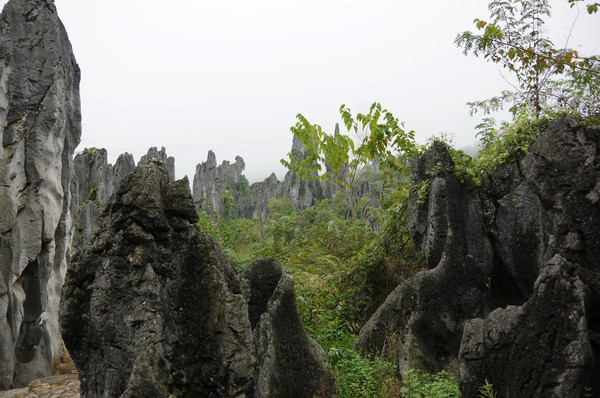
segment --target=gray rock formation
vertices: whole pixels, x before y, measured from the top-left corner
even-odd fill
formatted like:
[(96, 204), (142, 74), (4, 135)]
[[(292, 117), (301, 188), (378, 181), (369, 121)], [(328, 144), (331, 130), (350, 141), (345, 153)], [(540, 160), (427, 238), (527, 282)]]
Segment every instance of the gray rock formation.
[(73, 249), (77, 250), (85, 243), (89, 241), (90, 237), (97, 228), (97, 220), (103, 204), (107, 203), (110, 196), (124, 177), (133, 171), (135, 163), (132, 155), (128, 153), (120, 154), (114, 166), (108, 163), (106, 149), (91, 148), (75, 156), (73, 168), (72, 205), (72, 212), (74, 223)]
[(187, 179), (171, 182), (165, 169), (153, 163), (141, 163), (134, 172), (125, 178), (109, 202), (99, 222), (100, 228), (85, 249), (75, 254), (64, 285), (61, 307), (61, 324), (64, 340), (79, 370), (83, 397), (123, 397), (214, 396), (247, 396), (251, 393), (253, 372), (252, 336), (246, 301), (240, 281), (215, 242), (192, 224), (198, 220), (191, 196)]
[(497, 257), (495, 273), (491, 281), (493, 291), (505, 294), (505, 298), (498, 296), (498, 301), (506, 300), (510, 304), (520, 304), (529, 299), (540, 270), (555, 254), (559, 254), (569, 261), (594, 271), (600, 270), (600, 198), (598, 194), (600, 186), (600, 157), (598, 148), (600, 141), (600, 128), (581, 128), (573, 117), (552, 122), (545, 133), (532, 145), (528, 153), (521, 161), (509, 164), (486, 176), (482, 187), (491, 221), (488, 234), (492, 239)]
[(276, 259), (270, 258), (252, 262), (241, 275), (250, 282), (249, 316), (253, 329), (257, 363), (254, 373), (254, 397), (293, 397), (304, 398), (337, 396), (337, 388), (334, 373), (329, 365), (324, 351), (303, 329), (297, 312), (294, 283), (293, 279), (286, 271), (282, 271), (281, 266)]
[(3, 149), (0, 156), (0, 390), (25, 385), (33, 379), (51, 374), (52, 360), (60, 357), (63, 347), (58, 325), (58, 307), (63, 280), (66, 269), (71, 237), (70, 192), (73, 151), (80, 141), (81, 125), (79, 90), (80, 73), (65, 30), (58, 18), (53, 0), (10, 0), (4, 7), (0, 22), (0, 135)]
[(413, 182), (418, 185), (432, 178), (428, 199), (412, 195), (409, 204), (407, 225), (417, 245), (421, 247), (429, 270), (419, 273), (395, 289), (360, 331), (359, 345), (362, 352), (379, 355), (383, 352), (396, 360), (401, 371), (417, 366), (434, 372), (447, 367), (455, 367), (465, 320), (487, 315), (489, 298), (486, 283), (492, 264), (491, 247), (484, 234), (482, 214), (478, 192), (473, 186), (460, 183), (453, 173), (453, 162), (444, 144), (435, 142), (433, 147), (413, 165)]
[(534, 286), (534, 293), (524, 305), (496, 309), (487, 318), (468, 321), (465, 327), (460, 353), (460, 375), (462, 398), (479, 397), (477, 389), (487, 382), (491, 383), (502, 397), (583, 397), (594, 364), (593, 353), (588, 334), (585, 285), (577, 275), (576, 267), (557, 254), (542, 270)]
[[(362, 351), (379, 354), (390, 347), (402, 368), (406, 363), (431, 370), (456, 366), (453, 362), (457, 357), (462, 397), (478, 397), (477, 389), (487, 380), (494, 386), (500, 397), (542, 396), (546, 397), (581, 396), (587, 386), (600, 391), (600, 299), (600, 127), (581, 127), (573, 117), (552, 122), (521, 160), (501, 166), (485, 175), (480, 188), (458, 183), (452, 173), (451, 160), (443, 145), (438, 143), (413, 165), (413, 178), (418, 187), (429, 187), (428, 198), (411, 195), (407, 217), (407, 226), (416, 244), (420, 246), (429, 269), (408, 280), (394, 291), (359, 333)], [(400, 341), (399, 349), (394, 350), (394, 341)]]
[(248, 219), (253, 219), (257, 218), (262, 219), (268, 217), (269, 211), (268, 204), (271, 199), (281, 197), (282, 191), (282, 184), (273, 172), (268, 178), (261, 182), (255, 183), (250, 186), (250, 191), (247, 199), (242, 199), (238, 201), (237, 206), (239, 216)]
[[(283, 196), (290, 199), (295, 205), (297, 210), (301, 210), (314, 204), (318, 200), (324, 199), (323, 190), (320, 182), (316, 180), (307, 180), (299, 178), (295, 173), (296, 172), (289, 171), (284, 178), (283, 184), (282, 195)], [(306, 152), (305, 147), (301, 140), (295, 135), (293, 139), (291, 154), (297, 159), (306, 159), (308, 156)]]
[(187, 179), (170, 182), (166, 168), (151, 162), (141, 162), (135, 170), (124, 179), (109, 200), (99, 220), (99, 228), (88, 244), (74, 255), (63, 289), (60, 317), (63, 337), (79, 371), (83, 397), (184, 397), (188, 396), (225, 397), (293, 397), (336, 396), (335, 379), (322, 349), (303, 330), (297, 313), (293, 281), (275, 259), (257, 261), (248, 267), (243, 276), (237, 275), (226, 259), (218, 244), (193, 224), (198, 220)]
[[(74, 219), (74, 229), (73, 248), (77, 250), (87, 243), (98, 227), (97, 220), (105, 204), (116, 189), (123, 178), (132, 172), (136, 166), (133, 156), (128, 153), (120, 154), (114, 165), (108, 163), (106, 149), (89, 148), (75, 156), (73, 178), (73, 194), (71, 211)], [(167, 155), (164, 146), (159, 152), (156, 147), (151, 147), (146, 155), (142, 156), (139, 163), (156, 163), (166, 168), (170, 181), (175, 181), (175, 159)]]
[[(528, 153), (521, 161), (507, 165), (489, 175), (483, 186), (490, 220), (487, 230), (495, 249), (494, 270), (490, 279), (490, 288), (495, 306), (500, 307), (483, 320), (475, 320), (466, 325), (460, 356), (460, 380), (463, 396), (474, 396), (473, 387), (486, 378), (499, 389), (499, 396), (545, 396), (550, 397), (581, 396), (585, 387), (593, 387), (594, 394), (600, 391), (600, 323), (600, 204), (598, 195), (600, 176), (600, 127), (582, 128), (573, 117), (552, 122), (545, 133), (532, 145)], [(490, 332), (486, 338), (481, 333), (502, 330), (504, 335)], [(530, 380), (524, 380), (517, 372), (526, 372)], [(519, 306), (504, 308), (508, 303)]]
[(150, 147), (146, 155), (142, 156), (139, 163), (148, 162), (157, 162), (163, 165), (166, 169), (168, 174), (171, 181), (175, 181), (175, 161), (174, 157), (168, 156), (164, 147), (161, 147), (161, 149), (159, 152), (156, 147)]
[[(215, 154), (209, 150), (207, 161), (197, 165), (193, 185), (193, 195), (196, 208), (211, 211), (222, 217), (223, 195), (226, 189), (233, 194), (237, 216), (248, 219), (259, 218), (264, 218), (268, 216), (268, 202), (274, 198), (286, 198), (292, 201), (299, 211), (314, 204), (318, 200), (333, 197), (337, 191), (336, 186), (315, 180), (302, 180), (292, 172), (288, 172), (281, 183), (273, 173), (263, 181), (251, 185), (247, 193), (242, 194), (239, 185), (247, 181), (242, 174), (245, 164), (242, 158), (238, 156), (233, 164), (225, 161), (218, 167)], [(291, 153), (298, 158), (306, 158), (305, 148), (300, 139), (294, 136)], [(370, 186), (360, 188), (368, 190), (371, 195)], [(346, 174), (348, 169), (343, 169), (342, 173)]]
[(228, 161), (223, 161), (221, 165), (217, 166), (216, 156), (213, 151), (209, 151), (207, 161), (201, 163), (196, 166), (196, 171), (193, 182), (193, 193), (194, 203), (197, 209), (203, 209), (213, 211), (218, 215), (222, 215), (223, 193), (227, 190), (235, 190), (235, 185), (240, 183), (245, 164), (243, 159), (237, 156), (233, 165)]

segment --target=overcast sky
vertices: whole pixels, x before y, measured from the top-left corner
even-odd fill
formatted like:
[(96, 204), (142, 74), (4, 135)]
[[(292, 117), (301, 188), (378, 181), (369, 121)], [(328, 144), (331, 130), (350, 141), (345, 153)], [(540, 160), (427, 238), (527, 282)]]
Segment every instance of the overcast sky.
[[(213, 1), (189, 0), (55, 0), (57, 9), (66, 28), (82, 73), (81, 88), (83, 131), (79, 151), (91, 146), (107, 148), (112, 163), (121, 152), (132, 152), (137, 160), (151, 146), (165, 146), (168, 154), (176, 158), (176, 176), (188, 175), (192, 180), (196, 164), (205, 160), (209, 149), (213, 149), (219, 162), (241, 155), (246, 163), (246, 174), (251, 182), (263, 180), (274, 170), (281, 180), (285, 172), (278, 162), (291, 148), (292, 136), (289, 130), (298, 112), (331, 132), (339, 119), (338, 107), (345, 103), (355, 112), (365, 112), (373, 101), (378, 101), (416, 132), (419, 142), (442, 132), (451, 133), (458, 147), (475, 142), (474, 127), (479, 121), (470, 117), (465, 103), (470, 100), (488, 98), (509, 87), (497, 67), (474, 57), (465, 57), (453, 42), (459, 32), (473, 29), (473, 18), (488, 19), (487, 0), (431, 0), (426, 2), (390, 0), (351, 1), (333, 0), (245, 0)], [(589, 16), (581, 9), (569, 45), (585, 53), (600, 53), (600, 15)], [(556, 45), (563, 45), (578, 11), (570, 10), (566, 0), (551, 0), (553, 16), (549, 31)]]

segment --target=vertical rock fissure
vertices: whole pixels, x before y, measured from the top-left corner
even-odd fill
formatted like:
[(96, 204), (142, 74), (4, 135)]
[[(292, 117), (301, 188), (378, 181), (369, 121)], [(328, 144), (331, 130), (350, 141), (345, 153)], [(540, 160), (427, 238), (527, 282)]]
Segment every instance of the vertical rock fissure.
[(14, 352), (16, 357), (20, 362), (27, 363), (33, 359), (34, 355), (34, 347), (40, 343), (41, 335), (39, 318), (42, 313), (42, 289), (40, 285), (40, 268), (38, 260), (36, 259), (29, 263), (15, 283), (15, 290), (21, 290), (24, 296), (23, 305), (23, 316), (17, 337), (16, 344)]

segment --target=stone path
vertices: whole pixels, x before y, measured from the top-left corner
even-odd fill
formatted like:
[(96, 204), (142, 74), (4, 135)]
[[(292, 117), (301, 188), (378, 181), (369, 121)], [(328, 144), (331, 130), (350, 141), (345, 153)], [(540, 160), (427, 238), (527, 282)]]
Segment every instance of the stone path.
[(67, 375), (57, 375), (35, 380), (30, 383), (28, 387), (12, 390), (4, 391), (0, 391), (0, 398), (80, 398), (79, 380), (77, 374), (69, 374)]

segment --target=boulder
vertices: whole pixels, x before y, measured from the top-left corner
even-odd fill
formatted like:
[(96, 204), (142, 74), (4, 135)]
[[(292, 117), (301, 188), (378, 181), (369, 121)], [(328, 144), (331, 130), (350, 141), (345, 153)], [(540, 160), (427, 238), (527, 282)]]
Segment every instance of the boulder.
[(4, 7), (0, 20), (0, 139), (3, 147), (0, 153), (0, 370), (0, 390), (27, 385), (33, 379), (50, 375), (53, 359), (58, 359), (63, 351), (58, 322), (58, 306), (71, 243), (71, 189), (72, 155), (80, 140), (81, 124), (79, 89), (80, 72), (65, 30), (57, 15), (53, 0), (10, 0)]
[(243, 285), (221, 251), (217, 243), (192, 224), (198, 220), (191, 196), (187, 179), (171, 182), (165, 168), (152, 162), (139, 164), (134, 172), (125, 178), (108, 203), (99, 221), (99, 228), (85, 249), (76, 253), (68, 272), (62, 298), (60, 319), (63, 337), (80, 373), (82, 397), (186, 396), (227, 397), (249, 396), (252, 389), (253, 368), (252, 335)]

